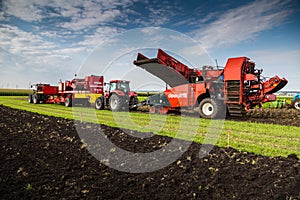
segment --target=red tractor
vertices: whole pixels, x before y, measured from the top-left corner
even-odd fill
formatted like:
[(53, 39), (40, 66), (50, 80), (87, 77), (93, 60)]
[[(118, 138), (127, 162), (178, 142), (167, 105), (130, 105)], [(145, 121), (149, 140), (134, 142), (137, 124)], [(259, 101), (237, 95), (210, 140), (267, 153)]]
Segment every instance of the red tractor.
[(121, 80), (113, 80), (109, 83), (105, 84), (108, 85), (108, 90), (105, 91), (104, 94), (96, 99), (95, 108), (99, 110), (101, 110), (107, 108), (111, 109), (113, 111), (127, 111), (130, 109), (134, 109), (134, 105), (138, 104), (138, 102), (137, 93), (130, 90), (129, 84), (130, 82), (129, 81)]
[(226, 114), (239, 117), (244, 115), (246, 110), (253, 108), (261, 103), (276, 100), (276, 96), (273, 93), (277, 92), (287, 84), (287, 79), (276, 76), (266, 81), (261, 77), (262, 70), (255, 69), (255, 63), (246, 57), (229, 58), (224, 69), (216, 68), (209, 66), (205, 66), (200, 69), (192, 69), (182, 63), (169, 55), (160, 49), (158, 51), (157, 58), (150, 59), (139, 53), (134, 64), (165, 81), (171, 88), (167, 89), (163, 93), (148, 97), (147, 101), (150, 106), (150, 112), (166, 113), (172, 110), (188, 109), (193, 110), (198, 109), (200, 116), (204, 118), (223, 118)]

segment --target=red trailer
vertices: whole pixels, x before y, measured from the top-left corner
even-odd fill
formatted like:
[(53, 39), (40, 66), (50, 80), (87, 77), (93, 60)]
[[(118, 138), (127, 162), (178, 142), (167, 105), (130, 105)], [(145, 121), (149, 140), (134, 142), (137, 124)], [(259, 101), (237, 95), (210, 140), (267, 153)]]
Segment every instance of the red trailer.
[(33, 94), (30, 94), (28, 98), (29, 103), (36, 103), (34, 104), (43, 103), (54, 103), (63, 104), (66, 106), (71, 106), (73, 102), (73, 104), (82, 104), (95, 103), (96, 99), (103, 94), (103, 88), (104, 84), (103, 80), (103, 76), (98, 76), (90, 75), (92, 76), (87, 76), (83, 79), (77, 78), (72, 79), (74, 80), (68, 81), (68, 80), (64, 82), (60, 81), (57, 86), (50, 86), (50, 84), (36, 84), (32, 85), (33, 89)]

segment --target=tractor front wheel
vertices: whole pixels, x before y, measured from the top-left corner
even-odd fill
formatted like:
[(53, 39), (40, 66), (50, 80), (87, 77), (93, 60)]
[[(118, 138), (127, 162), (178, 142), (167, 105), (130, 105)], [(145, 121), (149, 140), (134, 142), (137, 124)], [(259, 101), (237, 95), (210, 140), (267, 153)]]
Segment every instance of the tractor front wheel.
[(219, 118), (220, 119), (225, 118), (226, 114), (226, 112), (225, 105), (220, 101), (209, 98), (206, 98), (201, 101), (199, 105), (199, 113), (202, 118), (211, 119)]
[(114, 93), (114, 95), (113, 93), (109, 99), (109, 105), (111, 110), (114, 111), (119, 111), (126, 110), (127, 107), (128, 109), (128, 104), (126, 107), (125, 102), (126, 102), (124, 98)]
[(293, 107), (298, 110), (300, 111), (300, 99), (296, 99), (293, 104)]

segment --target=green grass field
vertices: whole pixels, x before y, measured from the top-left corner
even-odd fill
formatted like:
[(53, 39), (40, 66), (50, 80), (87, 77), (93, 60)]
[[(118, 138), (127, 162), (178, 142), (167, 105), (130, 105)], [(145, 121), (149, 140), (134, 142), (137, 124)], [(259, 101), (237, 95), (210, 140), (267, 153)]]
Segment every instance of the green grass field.
[(254, 153), (269, 156), (286, 156), (293, 153), (300, 157), (300, 127), (284, 126), (278, 125), (231, 121), (209, 120), (191, 117), (187, 117), (167, 115), (157, 115), (153, 114), (132, 112), (128, 113), (120, 112), (117, 113), (106, 110), (96, 110), (92, 108), (88, 108), (76, 107), (72, 108), (54, 104), (29, 104), (24, 96), (20, 97), (12, 96), (8, 97), (0, 96), (0, 104), (11, 107), (41, 114), (89, 122), (104, 124), (111, 126), (140, 131), (143, 132), (152, 132), (156, 134), (190, 140), (202, 143), (210, 143), (217, 140), (216, 145), (222, 147), (228, 147), (228, 134), (230, 134), (230, 147), (243, 151), (254, 152)]

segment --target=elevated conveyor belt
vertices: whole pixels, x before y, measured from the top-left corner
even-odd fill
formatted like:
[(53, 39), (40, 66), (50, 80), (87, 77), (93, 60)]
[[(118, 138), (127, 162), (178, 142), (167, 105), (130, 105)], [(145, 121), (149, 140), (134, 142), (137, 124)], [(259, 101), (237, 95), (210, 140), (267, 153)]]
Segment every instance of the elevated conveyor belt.
[(134, 61), (134, 64), (139, 67), (145, 70), (150, 73), (159, 78), (165, 82), (171, 87), (175, 87), (180, 85), (187, 84), (188, 82), (184, 76), (178, 72), (173, 68), (169, 66), (162, 64), (161, 64), (157, 58), (151, 59), (149, 59), (144, 56), (143, 57), (141, 57), (145, 59), (142, 59)]

